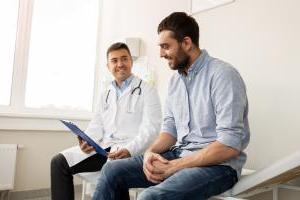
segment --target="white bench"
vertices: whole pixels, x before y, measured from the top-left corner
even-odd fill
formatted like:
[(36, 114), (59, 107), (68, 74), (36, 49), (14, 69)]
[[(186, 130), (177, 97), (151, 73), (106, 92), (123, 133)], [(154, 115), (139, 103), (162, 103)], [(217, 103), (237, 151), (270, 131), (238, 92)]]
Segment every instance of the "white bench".
[(273, 191), (273, 200), (278, 200), (278, 189), (281, 188), (293, 190), (300, 191), (300, 187), (295, 186), (287, 185), (285, 183), (300, 176), (300, 151), (296, 152), (283, 158), (263, 169), (249, 175), (242, 176), (238, 183), (230, 190), (222, 195), (224, 196), (231, 197), (231, 199), (245, 198), (250, 197), (263, 192), (269, 191)]

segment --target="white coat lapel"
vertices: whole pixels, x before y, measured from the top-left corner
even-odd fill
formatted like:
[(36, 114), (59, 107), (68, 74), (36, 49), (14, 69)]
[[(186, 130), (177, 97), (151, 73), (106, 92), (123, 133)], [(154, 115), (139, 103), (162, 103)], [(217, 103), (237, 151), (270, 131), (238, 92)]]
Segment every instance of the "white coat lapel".
[(105, 111), (109, 109), (110, 107), (115, 106), (116, 106), (116, 102), (117, 98), (116, 95), (116, 91), (113, 85), (111, 83), (110, 85), (106, 91), (105, 94), (103, 101), (104, 101), (103, 104), (103, 110)]

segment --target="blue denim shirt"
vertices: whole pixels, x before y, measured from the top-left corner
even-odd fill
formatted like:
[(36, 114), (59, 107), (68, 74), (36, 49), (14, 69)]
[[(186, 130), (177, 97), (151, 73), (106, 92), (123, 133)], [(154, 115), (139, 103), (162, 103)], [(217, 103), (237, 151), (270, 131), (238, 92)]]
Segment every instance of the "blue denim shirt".
[(249, 142), (250, 134), (248, 122), (248, 105), (245, 85), (240, 75), (231, 65), (220, 60), (212, 57), (203, 49), (201, 54), (189, 69), (186, 76), (176, 72), (171, 79), (169, 84), (168, 93), (165, 105), (165, 110), (162, 128), (162, 132), (166, 132), (177, 138), (176, 148), (181, 151), (181, 157), (203, 148), (215, 141), (218, 141), (223, 144), (241, 151), (240, 155), (221, 164), (228, 165), (237, 171), (238, 176), (240, 176), (241, 169), (246, 160), (246, 155), (243, 151), (247, 146)]

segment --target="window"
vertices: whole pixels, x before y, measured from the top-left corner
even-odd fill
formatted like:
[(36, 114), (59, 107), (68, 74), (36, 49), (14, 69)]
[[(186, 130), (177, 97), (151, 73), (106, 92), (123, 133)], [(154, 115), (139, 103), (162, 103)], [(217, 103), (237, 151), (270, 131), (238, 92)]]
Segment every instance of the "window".
[[(20, 1), (20, 6), (16, 0), (2, 0), (0, 3), (0, 23), (1, 27), (0, 38), (0, 105), (6, 105), (0, 107), (0, 114), (6, 113), (13, 114), (25, 114), (42, 116), (69, 116), (73, 117), (77, 115), (90, 116), (94, 102), (94, 86), (98, 82), (94, 80), (97, 56), (97, 34), (100, 5), (98, 0), (36, 0)], [(19, 21), (16, 19), (19, 13)]]
[(6, 1), (0, 1), (0, 24), (1, 28), (0, 35), (0, 89), (0, 105), (10, 105), (11, 87), (12, 81), (13, 65), (14, 57), (15, 43), (17, 26), (18, 8), (18, 0), (8, 0)]
[(97, 19), (98, 9), (97, 1), (77, 0), (40, 0), (35, 2), (32, 23), (27, 78), (25, 102), (25, 107), (40, 108), (49, 108), (71, 109), (92, 111), (94, 75), (96, 48)]

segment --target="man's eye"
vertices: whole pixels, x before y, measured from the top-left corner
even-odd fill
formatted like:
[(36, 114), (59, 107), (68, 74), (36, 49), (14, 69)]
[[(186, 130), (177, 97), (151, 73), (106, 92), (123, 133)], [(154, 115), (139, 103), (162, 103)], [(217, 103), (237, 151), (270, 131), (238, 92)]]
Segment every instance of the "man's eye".
[(168, 45), (162, 45), (163, 50), (164, 49), (168, 49)]

